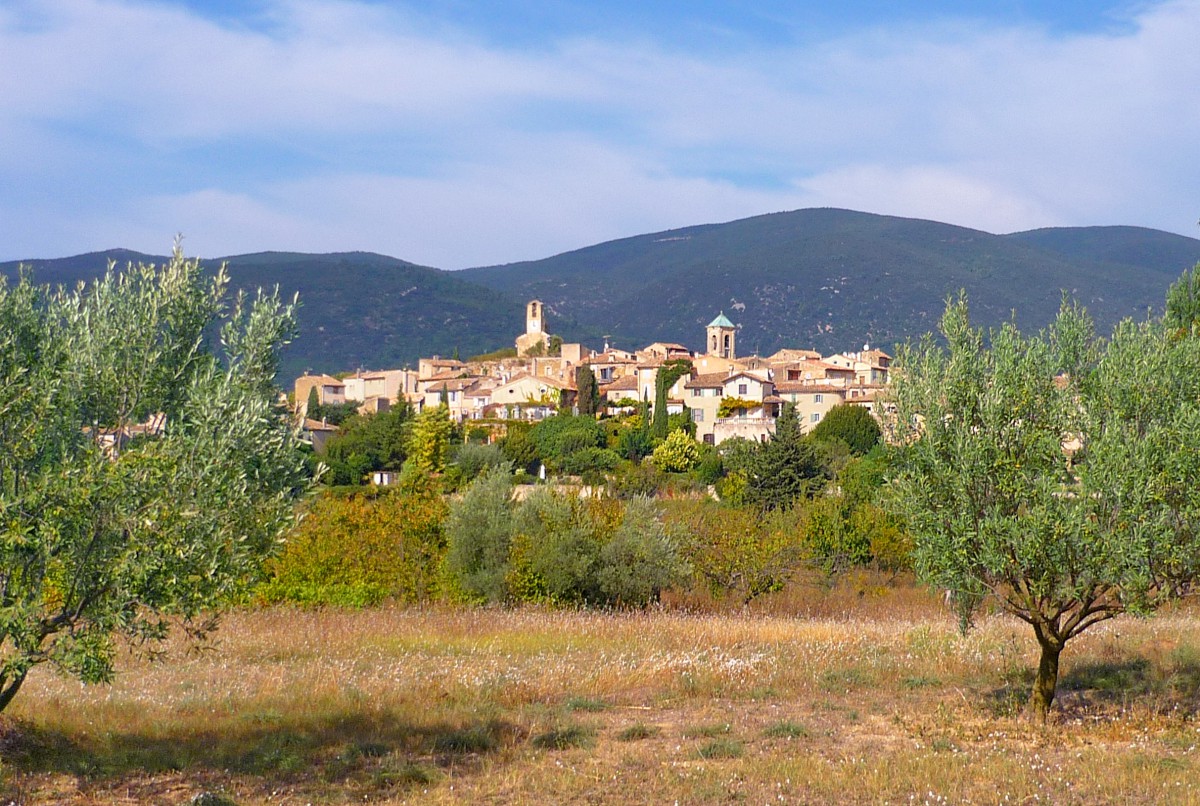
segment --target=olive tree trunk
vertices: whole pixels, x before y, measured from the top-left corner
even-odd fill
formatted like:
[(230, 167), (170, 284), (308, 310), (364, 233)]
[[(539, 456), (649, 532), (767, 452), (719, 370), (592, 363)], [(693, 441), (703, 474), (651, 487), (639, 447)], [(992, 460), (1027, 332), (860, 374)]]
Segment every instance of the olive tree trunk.
[(1047, 717), (1055, 696), (1059, 671), (1059, 661), (1063, 643), (1051, 637), (1042, 635), (1039, 630), (1038, 641), (1041, 651), (1039, 663), (1028, 705), (1028, 713), (1031, 719), (1044, 723)]

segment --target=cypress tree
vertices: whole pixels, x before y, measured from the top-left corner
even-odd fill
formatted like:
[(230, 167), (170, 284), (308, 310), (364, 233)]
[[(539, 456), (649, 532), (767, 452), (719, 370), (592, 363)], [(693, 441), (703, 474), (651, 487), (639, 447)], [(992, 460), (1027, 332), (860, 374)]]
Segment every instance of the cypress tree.
[(312, 419), (320, 419), (321, 413), (321, 409), (318, 392), (316, 386), (312, 386), (310, 390), (307, 401), (306, 408), (306, 417)]

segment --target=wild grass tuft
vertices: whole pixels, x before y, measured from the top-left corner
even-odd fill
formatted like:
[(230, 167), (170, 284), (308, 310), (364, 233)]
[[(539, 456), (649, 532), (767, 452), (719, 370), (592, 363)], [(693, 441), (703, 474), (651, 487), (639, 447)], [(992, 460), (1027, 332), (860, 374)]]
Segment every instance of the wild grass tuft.
[(610, 707), (608, 703), (600, 699), (575, 696), (567, 699), (564, 703), (565, 708), (570, 711), (591, 712), (598, 712), (606, 710)]
[(660, 727), (639, 722), (620, 731), (616, 736), (618, 741), (627, 742), (639, 741), (659, 735), (662, 732)]
[(807, 738), (811, 736), (811, 732), (807, 727), (799, 723), (788, 720), (772, 724), (763, 730), (763, 735), (768, 738), (781, 738), (788, 739)]
[(535, 736), (532, 740), (532, 745), (538, 749), (561, 750), (579, 747), (591, 747), (594, 743), (596, 733), (595, 729), (589, 727), (577, 725), (569, 725), (555, 728)]
[(729, 759), (740, 758), (744, 753), (744, 746), (742, 742), (731, 738), (725, 737), (710, 740), (699, 747), (696, 751), (696, 756), (706, 760)]
[(694, 726), (683, 731), (684, 738), (710, 738), (722, 736), (731, 733), (732, 727), (730, 723), (713, 723), (711, 724)]

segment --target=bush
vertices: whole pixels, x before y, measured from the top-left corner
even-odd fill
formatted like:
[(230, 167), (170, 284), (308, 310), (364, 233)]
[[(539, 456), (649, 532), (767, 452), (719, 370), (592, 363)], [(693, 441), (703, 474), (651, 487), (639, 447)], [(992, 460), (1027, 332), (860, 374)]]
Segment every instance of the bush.
[(911, 541), (900, 520), (875, 504), (889, 456), (877, 447), (866, 457), (850, 460), (838, 475), (835, 491), (814, 500), (807, 510), (805, 533), (813, 558), (828, 573), (837, 573), (858, 566), (873, 565), (880, 570), (892, 572), (910, 568)]
[(508, 469), (508, 461), (499, 446), (484, 444), (468, 443), (452, 448), (452, 464), (458, 468), (463, 482), (468, 483), (474, 480), (485, 471), (503, 465)]
[(654, 497), (666, 483), (668, 479), (651, 464), (646, 462), (626, 464), (611, 476), (610, 489), (611, 494), (620, 499), (627, 500), (637, 497)]
[(535, 444), (530, 437), (531, 426), (525, 423), (511, 422), (507, 424), (507, 432), (504, 438), (500, 440), (498, 444), (506, 459), (511, 462), (514, 470), (523, 470), (527, 473), (532, 474), (536, 472), (536, 466), (542, 459)]
[(696, 580), (718, 599), (733, 594), (747, 603), (762, 594), (781, 590), (802, 564), (805, 550), (798, 523), (799, 516), (789, 512), (773, 512), (763, 516), (757, 511), (721, 506), (705, 501), (676, 503), (667, 512), (668, 528), (678, 536), (683, 556), (693, 570)]
[(862, 456), (866, 454), (880, 442), (882, 434), (878, 423), (867, 409), (859, 405), (842, 403), (831, 408), (812, 431), (810, 436), (819, 441), (840, 440), (846, 444), (855, 456)]
[(412, 495), (394, 491), (372, 496), (322, 496), (314, 501), (303, 520), (289, 536), (281, 554), (267, 564), (268, 579), (258, 589), (259, 598), (267, 602), (366, 606), (390, 597), (405, 602), (425, 600), (434, 592), (445, 545), (443, 526), (447, 507), (437, 495)]
[(530, 430), (529, 437), (542, 459), (552, 468), (558, 469), (567, 456), (577, 451), (589, 448), (602, 448), (606, 442), (603, 428), (593, 417), (559, 414), (539, 422)]
[(631, 426), (621, 431), (616, 441), (615, 451), (621, 456), (631, 461), (636, 462), (649, 455), (653, 449), (653, 441), (648, 431), (644, 428)]
[(699, 458), (692, 472), (695, 478), (701, 483), (707, 485), (716, 484), (724, 474), (724, 465), (721, 455), (717, 449), (711, 445), (698, 443), (699, 453)]
[(700, 449), (698, 443), (684, 431), (672, 431), (662, 443), (654, 449), (651, 460), (655, 467), (664, 472), (689, 472), (700, 460)]
[(642, 606), (657, 599), (661, 591), (686, 577), (676, 550), (660, 521), (654, 503), (642, 498), (625, 504), (610, 500), (581, 500), (538, 489), (517, 507), (507, 583), (511, 595), (517, 600), (560, 605), (598, 605)]
[(543, 488), (534, 491), (519, 507), (515, 517), (515, 531), (507, 581), (512, 594), (517, 600), (558, 604), (575, 604), (595, 602), (598, 598), (599, 588), (594, 579), (600, 553), (600, 544), (593, 525), (578, 500), (555, 494)]
[(684, 579), (687, 567), (681, 561), (674, 543), (660, 520), (658, 511), (653, 501), (645, 498), (636, 498), (626, 504), (624, 518), (610, 541), (602, 548), (597, 576), (600, 589), (607, 603), (620, 606), (644, 606), (659, 599), (660, 592)]
[(506, 467), (498, 466), (486, 471), (468, 487), (461, 500), (451, 505), (445, 528), (447, 541), (446, 570), (457, 589), (467, 600), (481, 603), (502, 601), (506, 596), (505, 576), (507, 572), (509, 551), (514, 529), (514, 509), (511, 496), (511, 477)]
[(736, 437), (723, 441), (716, 449), (722, 458), (722, 462), (726, 472), (740, 472), (744, 475), (748, 473), (754, 457), (760, 449), (760, 444), (742, 437)]
[(609, 472), (618, 467), (622, 461), (621, 457), (615, 452), (605, 448), (588, 447), (569, 454), (561, 463), (560, 470), (565, 473), (572, 475), (583, 475), (591, 471)]

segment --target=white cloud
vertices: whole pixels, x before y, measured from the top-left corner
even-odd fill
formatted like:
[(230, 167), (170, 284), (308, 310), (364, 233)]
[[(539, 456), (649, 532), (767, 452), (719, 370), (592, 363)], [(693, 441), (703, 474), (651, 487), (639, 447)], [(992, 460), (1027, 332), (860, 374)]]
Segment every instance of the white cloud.
[(1200, 0), (1178, 0), (1145, 7), (1119, 30), (1057, 36), (1039, 28), (939, 22), (868, 31), (823, 43), (686, 54), (654, 42), (571, 38), (533, 49), (506, 48), (394, 6), (331, 0), (279, 0), (253, 23), (214, 22), (175, 6), (132, 0), (19, 1), (0, 8), (0, 249), (9, 257), (70, 252), (119, 244), (157, 250), (179, 229), (206, 255), (256, 249), (370, 249), (445, 268), (536, 257), (609, 238), (802, 206), (838, 206), (943, 220), (998, 232), (1054, 224), (1138, 223), (1195, 234), (1200, 123)]

